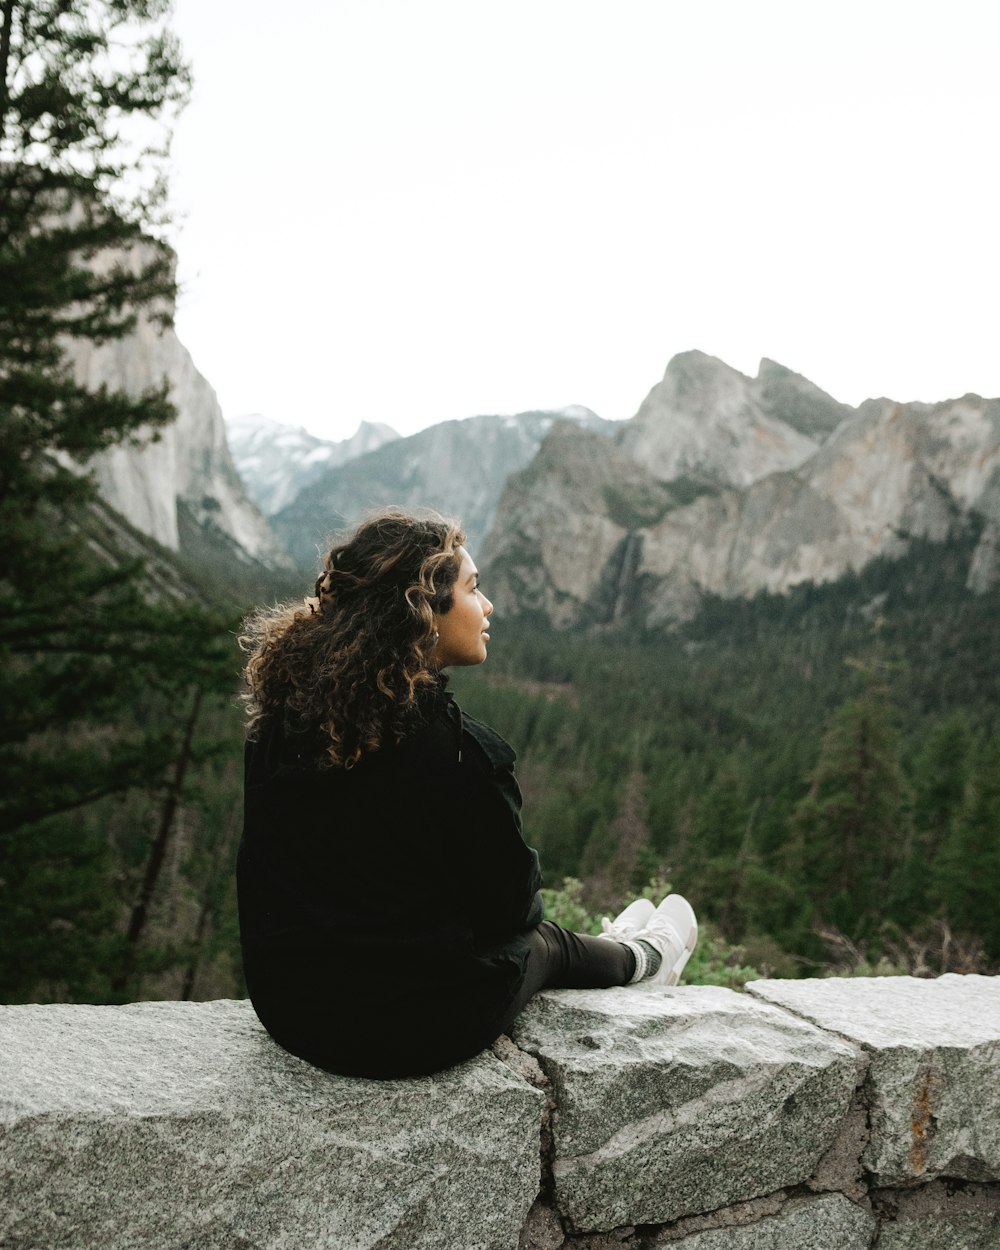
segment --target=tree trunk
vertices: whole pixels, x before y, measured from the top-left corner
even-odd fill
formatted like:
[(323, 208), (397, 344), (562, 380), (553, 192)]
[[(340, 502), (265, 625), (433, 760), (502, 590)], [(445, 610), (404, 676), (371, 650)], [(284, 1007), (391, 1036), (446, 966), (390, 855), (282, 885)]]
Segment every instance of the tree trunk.
[(203, 889), (201, 906), (194, 936), (192, 956), (186, 972), (179, 997), (183, 1002), (191, 999), (201, 960), (202, 950), (212, 911), (213, 897), (219, 878), (224, 856), (229, 851), (238, 832), (240, 810), (236, 807), (217, 838), (213, 852), (208, 877)]
[(169, 844), (186, 773), (192, 754), (192, 743), (203, 697), (201, 689), (196, 689), (190, 713), (185, 726), (179, 752), (174, 767), (174, 774), (168, 787), (156, 835), (152, 845), (139, 897), (133, 909), (126, 935), (126, 951), (121, 970), (112, 983), (112, 988), (117, 994), (124, 989), (134, 968), (136, 950), (146, 924), (150, 907)]

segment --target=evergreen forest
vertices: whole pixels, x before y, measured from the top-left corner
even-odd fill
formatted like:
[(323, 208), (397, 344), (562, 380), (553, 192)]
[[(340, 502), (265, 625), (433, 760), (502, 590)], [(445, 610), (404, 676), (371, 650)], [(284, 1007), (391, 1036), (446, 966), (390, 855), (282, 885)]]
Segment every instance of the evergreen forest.
[(837, 971), (984, 971), (1000, 965), (1000, 674), (996, 643), (1000, 595), (969, 595), (964, 582), (975, 532), (947, 544), (913, 543), (906, 558), (878, 561), (833, 585), (800, 587), (788, 595), (706, 603), (695, 621), (654, 636), (555, 634), (536, 621), (497, 619), (491, 658), (483, 670), (457, 673), (454, 684), (467, 711), (495, 725), (519, 750), (519, 777), (527, 800), (526, 834), (540, 850), (549, 885), (576, 878), (589, 909), (603, 911), (658, 878), (687, 896), (743, 961), (769, 974), (789, 976)]
[[(1000, 966), (1000, 921), (994, 902), (1000, 885), (1000, 679), (993, 647), (999, 596), (972, 596), (963, 588), (972, 535), (948, 545), (916, 544), (901, 561), (880, 561), (840, 583), (742, 602), (713, 602), (681, 629), (649, 636), (560, 634), (536, 620), (497, 617), (490, 659), (481, 669), (454, 670), (452, 685), (465, 710), (497, 727), (518, 749), (527, 838), (541, 853), (550, 916), (585, 930), (634, 894), (672, 887), (689, 897), (707, 924), (688, 979), (737, 986), (752, 976), (996, 971)], [(214, 640), (226, 655), (213, 690), (189, 686), (187, 700), (142, 700), (117, 720), (134, 734), (157, 710), (172, 747), (145, 781), (3, 832), (2, 993), (5, 1000), (121, 1001), (137, 997), (204, 998), (242, 994), (233, 871), (241, 824), (241, 719), (236, 707), (238, 661), (232, 628), (221, 628)]]

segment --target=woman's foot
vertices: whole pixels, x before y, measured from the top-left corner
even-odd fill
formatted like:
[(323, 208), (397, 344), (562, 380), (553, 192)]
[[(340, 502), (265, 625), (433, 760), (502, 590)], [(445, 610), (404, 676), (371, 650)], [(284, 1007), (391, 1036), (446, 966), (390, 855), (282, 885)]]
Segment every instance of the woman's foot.
[(679, 895), (671, 894), (665, 898), (649, 917), (645, 925), (633, 935), (632, 940), (646, 942), (661, 954), (662, 961), (659, 969), (644, 983), (670, 986), (677, 986), (682, 972), (696, 945), (698, 929), (694, 911), (686, 899)]
[(620, 942), (631, 941), (636, 935), (651, 919), (656, 909), (650, 900), (641, 898), (628, 905), (613, 921), (606, 917), (602, 918), (602, 932), (599, 937)]

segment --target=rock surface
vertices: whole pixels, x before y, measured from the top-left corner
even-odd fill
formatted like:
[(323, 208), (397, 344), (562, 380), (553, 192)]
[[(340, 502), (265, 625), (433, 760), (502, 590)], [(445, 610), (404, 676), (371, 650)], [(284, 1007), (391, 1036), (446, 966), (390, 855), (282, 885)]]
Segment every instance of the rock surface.
[(679, 1250), (868, 1250), (875, 1230), (875, 1220), (871, 1212), (840, 1195), (831, 1194), (820, 1197), (794, 1199), (788, 1202), (777, 1215), (766, 1217), (751, 1225), (721, 1227), (691, 1234), (678, 1240), (656, 1240), (651, 1245), (657, 1249), (669, 1246)]
[[(969, 590), (984, 593), (1000, 581), (1000, 402), (971, 395), (933, 405), (877, 399), (851, 410), (776, 363), (762, 360), (757, 378), (750, 378), (699, 352), (676, 356), (635, 417), (620, 427), (612, 450), (576, 431), (552, 431), (535, 460), (504, 492), (486, 548), (488, 571), (518, 610), (543, 610), (555, 625), (606, 624), (622, 619), (649, 628), (692, 617), (706, 595), (741, 599), (761, 592), (782, 593), (803, 582), (832, 582), (882, 556), (896, 559), (917, 538), (933, 542), (980, 533), (966, 576)], [(586, 576), (566, 577), (565, 566), (585, 566)]]
[[(215, 393), (171, 328), (163, 329), (151, 315), (140, 316), (132, 334), (99, 345), (85, 340), (68, 340), (63, 344), (77, 383), (93, 390), (106, 385), (110, 391), (137, 395), (166, 381), (178, 414), (176, 420), (160, 432), (158, 439), (138, 447), (119, 444), (93, 458), (87, 466), (94, 471), (103, 499), (138, 529), (173, 551), (182, 546), (177, 508), (180, 500), (200, 527), (219, 531), (235, 544), (237, 552), (270, 567), (287, 567), (288, 557), (246, 491), (230, 455), (222, 413)], [(136, 248), (134, 260), (139, 263), (142, 249)]]
[(553, 1118), (555, 1198), (560, 1209), (577, 1230), (606, 1230), (621, 1225), (657, 1223), (735, 1203), (805, 1181), (832, 1142), (847, 1111), (858, 1077), (858, 1049), (796, 1020), (791, 1015), (728, 990), (711, 987), (685, 987), (673, 990), (632, 987), (618, 990), (546, 992), (535, 998), (515, 1025), (514, 1042), (538, 1058), (552, 1085), (557, 1110)]
[(730, 486), (745, 486), (775, 471), (796, 467), (809, 457), (819, 446), (816, 441), (775, 414), (773, 396), (782, 392), (782, 381), (771, 365), (765, 389), (760, 384), (717, 359), (695, 350), (672, 357), (663, 378), (652, 390), (621, 434), (622, 449), (635, 461), (644, 465), (653, 476), (665, 482), (690, 475)]
[(993, 1250), (1000, 1245), (1000, 1188), (943, 1181), (933, 1181), (913, 1188), (879, 1191), (875, 1199), (880, 1218), (879, 1250), (889, 1247), (893, 1250)]
[(1000, 1212), (969, 1211), (950, 1215), (926, 1216), (883, 1224), (877, 1250), (995, 1250), (1000, 1244)]
[(824, 1029), (857, 1043), (871, 1056), (865, 1088), (869, 1105), (870, 1138), (862, 1160), (879, 1185), (901, 1184), (941, 1175), (975, 1181), (1000, 1180), (1000, 1083), (996, 1064), (1000, 1050), (1000, 978), (949, 974), (930, 981), (907, 977), (752, 982), (746, 987), (752, 996), (784, 1007)]
[(278, 1049), (258, 1024), (248, 1001), (207, 1003), (145, 1003), (122, 1007), (47, 1006), (0, 1008), (0, 1240), (4, 1247), (130, 1247), (213, 1250), (286, 1247), (290, 1250), (469, 1248), (512, 1250), (539, 1185), (539, 1120), (543, 1097), (488, 1053), (437, 1077), (395, 1082), (361, 1081), (326, 1074)]
[[(6, 1250), (344, 1250), (668, 1250), (995, 1250), (1000, 1244), (1000, 1183), (935, 1173), (942, 1143), (951, 1167), (986, 1173), (1000, 1077), (996, 1024), (1000, 978), (949, 976), (935, 982), (898, 978), (752, 983), (752, 994), (707, 987), (545, 992), (528, 1005), (514, 1033), (471, 1062), (429, 1079), (383, 1082), (341, 1078), (302, 1063), (273, 1044), (245, 1002), (0, 1007), (0, 1245)], [(859, 1156), (894, 1161), (904, 1127), (927, 1156), (923, 1171), (886, 1186), (890, 1169), (861, 1171)], [(942, 1078), (929, 1102), (920, 1102), (928, 1072)]]
[(520, 611), (542, 610), (557, 627), (586, 623), (612, 621), (621, 615), (619, 584), (627, 579), (629, 529), (658, 519), (674, 502), (670, 492), (606, 437), (563, 421), (552, 428), (531, 464), (508, 480), (498, 507), (506, 519), (504, 525), (493, 530), (481, 553), (482, 562), (489, 565), (491, 592), (501, 602), (517, 604)]

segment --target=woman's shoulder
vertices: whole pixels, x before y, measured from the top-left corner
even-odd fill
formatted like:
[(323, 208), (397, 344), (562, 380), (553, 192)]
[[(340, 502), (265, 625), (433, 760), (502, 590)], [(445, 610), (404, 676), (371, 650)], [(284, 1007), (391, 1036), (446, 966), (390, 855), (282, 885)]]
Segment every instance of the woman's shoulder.
[(448, 692), (445, 697), (435, 701), (432, 710), (424, 719), (418, 729), (400, 744), (400, 748), (407, 757), (433, 759), (439, 762), (458, 764), (477, 760), (492, 770), (512, 767), (516, 758), (515, 750), (495, 729), (476, 718), (464, 713), (452, 696)]
[(306, 772), (315, 771), (319, 764), (320, 747), (315, 736), (293, 733), (286, 728), (279, 717), (271, 716), (262, 719), (254, 728), (246, 742), (245, 755), (248, 778), (252, 775), (257, 778), (289, 776)]
[(453, 701), (449, 699), (439, 701), (431, 708), (425, 711), (421, 718), (406, 736), (386, 751), (374, 753), (371, 758), (373, 762), (379, 761), (391, 764), (395, 759), (405, 763), (435, 762), (442, 763), (459, 762), (461, 755), (461, 715)]
[(495, 768), (513, 766), (516, 759), (516, 751), (495, 729), (474, 717), (462, 714), (462, 725), (464, 734), (471, 738), (477, 749), (482, 752), (489, 764)]

